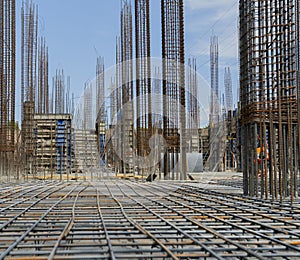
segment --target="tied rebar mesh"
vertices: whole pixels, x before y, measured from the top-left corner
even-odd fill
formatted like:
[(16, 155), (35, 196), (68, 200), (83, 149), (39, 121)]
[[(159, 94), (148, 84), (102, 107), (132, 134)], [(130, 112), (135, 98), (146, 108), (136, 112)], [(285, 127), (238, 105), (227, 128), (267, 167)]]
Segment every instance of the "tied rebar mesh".
[(252, 1), (240, 1), (240, 106), (242, 130), (241, 140), (243, 157), (244, 193), (248, 195), (281, 200), (289, 196), (292, 201), (296, 195), (297, 189), (297, 178), (299, 166), (298, 119), (298, 95), (299, 83), (297, 79), (299, 60), (299, 54), (297, 50), (299, 46), (299, 13), (297, 9), (298, 1), (285, 0), (281, 1)]

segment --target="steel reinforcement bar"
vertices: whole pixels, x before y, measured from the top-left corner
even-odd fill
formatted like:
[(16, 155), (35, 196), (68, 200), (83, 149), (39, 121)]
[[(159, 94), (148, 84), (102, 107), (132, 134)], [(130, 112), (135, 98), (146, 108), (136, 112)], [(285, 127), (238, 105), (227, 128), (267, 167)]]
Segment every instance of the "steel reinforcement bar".
[(297, 259), (300, 253), (300, 204), (285, 202), (281, 204), (277, 202), (257, 200), (236, 194), (226, 194), (210, 190), (213, 186), (207, 186), (207, 189), (201, 188), (197, 182), (174, 182), (170, 181), (147, 183), (111, 180), (91, 183), (87, 182), (82, 183), (72, 182), (65, 183), (53, 182), (17, 184), (1, 184), (0, 197), (0, 259), (148, 259), (201, 259), (205, 258), (222, 259), (237, 259), (246, 258), (265, 259), (270, 258), (287, 259)]

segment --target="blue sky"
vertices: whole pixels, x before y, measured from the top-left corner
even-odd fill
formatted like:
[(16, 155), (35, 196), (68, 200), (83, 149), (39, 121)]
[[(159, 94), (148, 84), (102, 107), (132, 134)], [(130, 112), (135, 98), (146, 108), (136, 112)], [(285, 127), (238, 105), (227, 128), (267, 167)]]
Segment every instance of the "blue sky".
[[(82, 94), (84, 83), (94, 78), (95, 74), (96, 59), (98, 55), (104, 56), (106, 68), (114, 65), (115, 59), (115, 40), (119, 32), (119, 23), (121, 0), (33, 0), (39, 7), (39, 35), (46, 37), (46, 41), (49, 48), (50, 78), (54, 75), (57, 68), (63, 68), (66, 75), (71, 76), (71, 87), (76, 96)], [(238, 52), (237, 48), (238, 42), (238, 0), (185, 0), (185, 36), (186, 58), (196, 56), (197, 60), (199, 73), (210, 83), (209, 64), (209, 50), (210, 38), (213, 34), (219, 36), (220, 89), (223, 89), (224, 68), (229, 65), (232, 71), (235, 101), (236, 99), (238, 76)], [(151, 0), (151, 24), (152, 56), (161, 57), (160, 4), (160, 0)], [(20, 21), (21, 0), (17, 0), (17, 31), (20, 36)], [(18, 57), (18, 70), (20, 70), (20, 37), (18, 39), (17, 53)], [(17, 96), (17, 119), (20, 107), (19, 90)], [(20, 87), (20, 76), (18, 72), (17, 81)], [(208, 98), (208, 93), (203, 91), (202, 95)]]

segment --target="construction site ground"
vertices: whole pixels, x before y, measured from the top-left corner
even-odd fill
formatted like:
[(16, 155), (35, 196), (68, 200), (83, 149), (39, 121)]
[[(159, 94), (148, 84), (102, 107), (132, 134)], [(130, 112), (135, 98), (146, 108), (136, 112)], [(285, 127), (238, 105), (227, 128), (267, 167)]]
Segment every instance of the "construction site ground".
[(300, 259), (300, 204), (298, 200), (292, 205), (287, 201), (282, 203), (243, 196), (240, 186), (241, 180), (241, 173), (200, 173), (193, 176), (199, 180), (191, 181), (161, 181), (147, 182), (139, 180), (110, 179), (94, 181), (32, 181), (21, 183), (1, 183), (0, 204), (0, 259), (200, 259), (270, 259)]

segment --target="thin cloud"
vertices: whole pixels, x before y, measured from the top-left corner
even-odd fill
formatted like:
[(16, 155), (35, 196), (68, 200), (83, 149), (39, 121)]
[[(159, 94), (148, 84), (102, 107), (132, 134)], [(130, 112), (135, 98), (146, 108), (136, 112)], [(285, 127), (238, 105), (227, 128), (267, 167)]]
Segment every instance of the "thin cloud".
[(209, 0), (186, 0), (186, 7), (191, 10), (193, 11), (195, 10), (211, 8), (223, 8), (224, 6), (228, 6), (228, 0), (213, 0), (215, 1)]
[[(237, 0), (222, 0), (212, 1), (186, 0), (186, 9), (192, 8), (197, 11), (187, 12), (186, 20), (187, 20), (186, 26), (187, 42), (187, 52), (192, 55), (198, 56), (205, 55), (209, 55), (210, 35), (217, 35), (219, 39), (219, 44), (220, 56), (227, 58), (232, 58), (237, 57), (238, 31), (237, 27), (238, 15)], [(207, 8), (207, 11), (199, 10), (202, 8)]]

